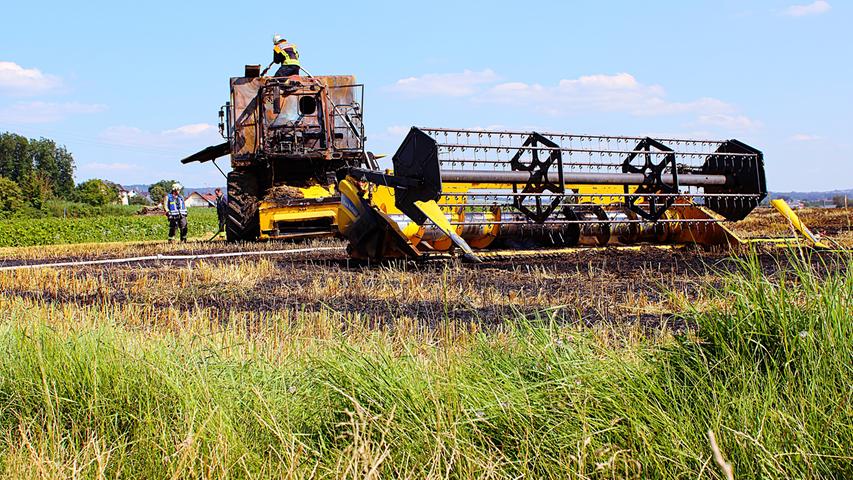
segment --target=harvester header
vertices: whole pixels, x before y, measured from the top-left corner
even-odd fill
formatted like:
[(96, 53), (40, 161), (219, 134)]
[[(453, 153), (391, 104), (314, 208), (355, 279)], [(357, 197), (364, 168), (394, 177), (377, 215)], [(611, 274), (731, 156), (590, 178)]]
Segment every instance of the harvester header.
[[(341, 190), (345, 197), (338, 224), (351, 242), (351, 254), (369, 258), (406, 255), (416, 256), (457, 246), (473, 259), (473, 249), (512, 243), (526, 243), (568, 246), (580, 244), (684, 243), (723, 244), (727, 236), (712, 227), (719, 221), (740, 221), (767, 196), (762, 152), (737, 140), (703, 140), (509, 131), (495, 131), (413, 127), (393, 157), (394, 174), (361, 168), (350, 168), (341, 173)], [(373, 184), (366, 187), (359, 180)]]

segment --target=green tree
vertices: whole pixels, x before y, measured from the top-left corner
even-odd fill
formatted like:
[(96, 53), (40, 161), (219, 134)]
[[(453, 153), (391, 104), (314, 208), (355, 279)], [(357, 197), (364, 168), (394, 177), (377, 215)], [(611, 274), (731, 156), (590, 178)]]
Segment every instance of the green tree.
[(119, 197), (117, 190), (102, 179), (92, 179), (77, 185), (75, 196), (77, 201), (95, 206), (101, 206), (118, 201)]
[[(0, 138), (0, 176), (4, 176), (17, 183), (23, 191), (25, 196), (34, 200), (34, 207), (42, 200), (56, 196), (65, 199), (70, 199), (74, 193), (74, 159), (64, 146), (58, 146), (53, 140), (42, 138), (35, 140), (12, 133), (1, 133)], [(45, 187), (50, 188), (46, 192)]]
[(0, 176), (3, 176), (17, 183), (31, 175), (33, 169), (32, 160), (29, 155), (30, 143), (26, 137), (11, 133), (4, 133), (0, 135)]
[[(148, 190), (151, 201), (155, 204), (162, 202), (164, 198), (171, 190), (172, 185), (175, 183), (180, 183), (175, 180), (161, 180), (154, 184), (150, 185)], [(180, 194), (183, 195), (184, 193), (183, 188), (181, 188)]]
[(839, 208), (844, 208), (842, 207), (848, 206), (848, 202), (853, 203), (848, 199), (846, 195), (838, 194), (840, 195), (835, 195), (832, 197), (832, 201), (835, 206)]
[(69, 199), (73, 196), (75, 187), (74, 176), (75, 165), (73, 157), (64, 146), (58, 146), (55, 151), (57, 166), (57, 176), (54, 180), (54, 194), (59, 197)]
[(0, 214), (7, 213), (12, 213), (21, 209), (25, 204), (23, 195), (20, 188), (15, 182), (8, 178), (0, 176)]
[(20, 186), (26, 200), (36, 209), (41, 209), (45, 201), (51, 199), (55, 196), (54, 193), (52, 180), (46, 175), (40, 172), (36, 172), (24, 180)]

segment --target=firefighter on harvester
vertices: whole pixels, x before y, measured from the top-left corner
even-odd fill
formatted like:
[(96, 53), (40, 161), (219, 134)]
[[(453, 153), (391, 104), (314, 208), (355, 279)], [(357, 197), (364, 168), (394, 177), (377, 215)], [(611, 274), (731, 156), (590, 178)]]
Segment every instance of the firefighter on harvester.
[(171, 244), (174, 240), (176, 230), (180, 229), (180, 238), (181, 242), (186, 242), (188, 229), (187, 218), (187, 209), (185, 203), (184, 198), (180, 193), (181, 187), (179, 183), (174, 183), (170, 192), (164, 200), (164, 205), (165, 213), (169, 221), (169, 235), (168, 239)]
[(273, 60), (267, 68), (262, 73), (264, 76), (273, 64), (280, 64), (281, 66), (274, 75), (276, 77), (283, 77), (299, 75), (300, 71), (300, 63), (298, 50), (295, 44), (290, 43), (279, 34), (275, 34), (273, 38)]

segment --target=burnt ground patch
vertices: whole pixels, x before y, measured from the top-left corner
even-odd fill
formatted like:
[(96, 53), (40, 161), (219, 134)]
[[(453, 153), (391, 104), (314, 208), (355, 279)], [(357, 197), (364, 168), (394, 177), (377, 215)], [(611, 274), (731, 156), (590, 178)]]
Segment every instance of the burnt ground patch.
[[(590, 250), (570, 254), (496, 259), (479, 265), (464, 265), (451, 260), (423, 262), (388, 262), (368, 265), (351, 261), (331, 251), (295, 257), (264, 257), (268, 263), (262, 276), (244, 285), (238, 280), (216, 277), (217, 268), (226, 266), (240, 273), (244, 267), (249, 272), (259, 257), (220, 258), (203, 260), (208, 276), (195, 278), (194, 270), (201, 265), (198, 261), (159, 262), (89, 266), (74, 270), (66, 285), (44, 290), (36, 285), (18, 284), (2, 293), (41, 301), (85, 305), (142, 303), (156, 309), (187, 311), (204, 309), (213, 321), (226, 322), (234, 313), (321, 312), (360, 317), (370, 325), (392, 328), (396, 320), (406, 317), (431, 328), (448, 321), (474, 323), (488, 327), (512, 318), (592, 325), (603, 323), (628, 323), (650, 328), (688, 329), (671, 297), (675, 294), (687, 302), (700, 299), (708, 287), (718, 287), (722, 275), (737, 269), (744, 258), (686, 250), (668, 250), (650, 247), (637, 250)], [(753, 256), (767, 274), (781, 276), (792, 268), (789, 255), (781, 251)], [(828, 262), (826, 256), (812, 255), (811, 264), (817, 272), (845, 266), (844, 262)], [(171, 291), (171, 277), (179, 270), (190, 279), (179, 292)]]

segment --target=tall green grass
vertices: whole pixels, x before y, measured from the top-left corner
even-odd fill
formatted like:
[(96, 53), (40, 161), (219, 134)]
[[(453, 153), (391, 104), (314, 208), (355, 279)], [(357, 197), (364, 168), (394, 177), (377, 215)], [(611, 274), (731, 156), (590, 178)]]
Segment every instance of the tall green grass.
[(182, 314), (169, 329), (122, 317), (122, 308), (37, 306), (18, 299), (0, 299), (6, 314), (0, 330), (0, 464), (8, 477), (126, 476), (140, 478), (292, 478), (315, 477), (376, 478), (723, 478), (712, 457), (707, 432), (712, 429), (737, 478), (853, 478), (853, 412), (849, 403), (853, 376), (853, 342), (850, 313), (853, 302), (853, 276), (850, 257), (836, 259), (818, 273), (809, 261), (793, 258), (793, 269), (766, 275), (755, 258), (744, 260), (736, 273), (728, 274), (712, 305), (701, 311), (688, 305), (683, 315), (698, 324), (697, 332), (673, 338), (627, 337), (616, 331), (587, 330), (552, 324), (546, 319), (510, 320), (501, 330), (483, 333), (406, 335), (355, 327), (354, 319), (325, 317), (328, 327), (321, 335), (303, 325), (272, 316), (261, 324), (200, 327), (204, 319)]

